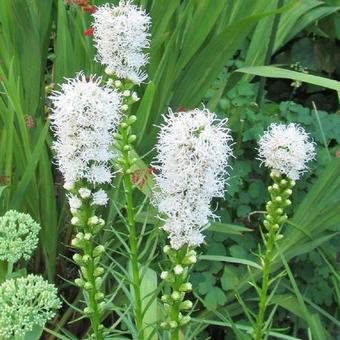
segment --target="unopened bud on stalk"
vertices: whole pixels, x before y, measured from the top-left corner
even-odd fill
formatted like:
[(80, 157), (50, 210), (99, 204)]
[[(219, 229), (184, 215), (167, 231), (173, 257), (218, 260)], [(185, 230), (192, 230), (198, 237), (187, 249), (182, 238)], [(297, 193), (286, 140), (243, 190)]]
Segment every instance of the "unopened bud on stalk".
[(180, 309), (187, 310), (192, 308), (193, 304), (190, 300), (186, 300), (182, 302), (181, 301), (180, 308)]
[(184, 269), (183, 268), (181, 265), (176, 265), (173, 270), (174, 270), (175, 275), (180, 275), (182, 274)]
[(167, 271), (162, 271), (160, 276), (162, 280), (166, 280), (168, 278), (169, 274), (169, 272)]
[(104, 268), (100, 267), (99, 267), (95, 268), (95, 269), (93, 273), (94, 277), (96, 277), (102, 275), (104, 272)]
[(99, 256), (105, 251), (105, 247), (103, 245), (99, 245), (95, 247), (93, 251), (93, 256), (95, 257)]
[(177, 301), (181, 299), (181, 294), (177, 291), (173, 291), (171, 295), (171, 298), (175, 301)]
[(75, 216), (76, 217), (72, 217), (71, 222), (72, 225), (77, 225), (79, 222), (79, 218)]
[(180, 286), (179, 291), (184, 292), (188, 292), (192, 290), (192, 284), (189, 282), (185, 283), (184, 283)]

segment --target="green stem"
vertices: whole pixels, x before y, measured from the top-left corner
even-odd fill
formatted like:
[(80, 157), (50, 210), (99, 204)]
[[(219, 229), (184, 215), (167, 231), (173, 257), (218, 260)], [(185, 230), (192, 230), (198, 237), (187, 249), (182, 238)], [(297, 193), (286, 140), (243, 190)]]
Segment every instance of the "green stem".
[(170, 295), (165, 294), (161, 297), (167, 314), (164, 322), (160, 323), (162, 328), (169, 330), (171, 340), (179, 340), (180, 330), (184, 325), (190, 322), (190, 315), (183, 316), (181, 311), (186, 311), (191, 309), (193, 304), (190, 300), (185, 300), (185, 294), (191, 291), (191, 285), (188, 281), (188, 275), (191, 265), (196, 262), (196, 252), (185, 246), (178, 250), (173, 249), (169, 246), (165, 246), (163, 250), (168, 257), (171, 263), (171, 266), (168, 271), (162, 272), (161, 277), (163, 279), (167, 282), (170, 287)]
[(100, 230), (102, 225), (98, 218), (94, 224), (90, 224), (90, 218), (96, 217), (94, 208), (92, 208), (88, 199), (83, 199), (81, 209), (74, 214), (79, 220), (76, 225), (79, 232), (72, 241), (72, 245), (80, 250), (73, 258), (81, 270), (81, 278), (76, 279), (75, 282), (82, 290), (87, 307), (83, 310), (90, 320), (92, 332), (96, 340), (104, 340), (103, 331), (104, 327), (101, 323), (101, 318), (105, 307), (105, 303), (100, 301), (104, 299), (104, 295), (101, 292), (101, 284), (102, 280), (101, 276), (104, 270), (100, 267), (96, 267), (100, 261), (100, 257), (104, 250), (104, 246), (95, 246), (94, 239)]
[(91, 244), (89, 248), (89, 252), (86, 254), (91, 258), (87, 266), (88, 281), (93, 288), (89, 290), (88, 295), (89, 300), (88, 303), (92, 311), (90, 315), (90, 320), (93, 331), (95, 336), (97, 340), (101, 340), (105, 338), (103, 338), (102, 330), (100, 326), (101, 324), (101, 314), (98, 308), (98, 305), (96, 299), (96, 295), (99, 291), (96, 286), (96, 279), (94, 275), (95, 264), (95, 260), (93, 254), (93, 244)]
[(171, 332), (171, 340), (178, 340), (179, 338), (179, 329), (177, 329)]
[(266, 249), (264, 255), (260, 255), (262, 266), (262, 284), (260, 288), (259, 297), (258, 313), (256, 319), (256, 323), (254, 329), (254, 338), (257, 340), (262, 340), (266, 330), (264, 326), (265, 314), (268, 302), (268, 292), (270, 284), (270, 271), (271, 267), (273, 250), (275, 246), (275, 242), (283, 236), (279, 234), (279, 226), (286, 221), (287, 217), (284, 213), (284, 209), (291, 204), (290, 200), (288, 199), (292, 193), (291, 189), (295, 183), (289, 178), (285, 179), (279, 174), (272, 172), (271, 175), (274, 184), (267, 188), (271, 196), (271, 200), (267, 204), (266, 208), (267, 212), (265, 219), (263, 223), (268, 232), (265, 236), (265, 245)]
[(266, 309), (268, 289), (269, 287), (269, 283), (270, 269), (272, 257), (272, 251), (274, 246), (276, 233), (275, 233), (274, 229), (271, 229), (268, 235), (268, 239), (266, 245), (266, 252), (263, 261), (262, 287), (261, 288), (259, 304), (259, 310), (256, 322), (255, 339), (260, 340), (262, 339), (263, 329), (264, 318)]
[(124, 173), (123, 180), (125, 192), (127, 212), (127, 219), (129, 230), (130, 254), (130, 258), (132, 270), (132, 277), (134, 294), (135, 304), (135, 314), (136, 326), (138, 334), (138, 339), (142, 340), (144, 339), (143, 328), (143, 317), (142, 302), (140, 288), (141, 281), (140, 279), (138, 259), (138, 243), (136, 235), (135, 215), (133, 199), (133, 189), (131, 181), (131, 177), (130, 168), (131, 164), (129, 154), (130, 147), (129, 146), (129, 139), (128, 126), (123, 125), (121, 132), (123, 148), (122, 153), (124, 163), (123, 167)]

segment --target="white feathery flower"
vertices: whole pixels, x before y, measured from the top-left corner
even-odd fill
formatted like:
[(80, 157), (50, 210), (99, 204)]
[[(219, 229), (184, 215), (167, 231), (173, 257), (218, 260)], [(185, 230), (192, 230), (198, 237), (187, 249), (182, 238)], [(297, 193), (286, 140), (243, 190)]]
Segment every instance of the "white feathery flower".
[(140, 69), (148, 63), (148, 56), (143, 50), (150, 46), (149, 38), (150, 34), (148, 32), (151, 22), (150, 18), (146, 12), (140, 8), (132, 4), (132, 0), (120, 0), (118, 7), (111, 4), (106, 4), (102, 6), (98, 6), (96, 11), (93, 15), (94, 19), (94, 39), (97, 50), (96, 60), (107, 66), (107, 73), (115, 74), (118, 78), (129, 79), (135, 83), (139, 84), (146, 79), (146, 74)]
[(70, 208), (76, 210), (80, 208), (82, 204), (82, 201), (77, 197), (73, 195), (69, 195), (69, 204)]
[(96, 192), (92, 194), (92, 205), (106, 205), (109, 199), (107, 193), (102, 189), (101, 189)]
[(78, 191), (79, 194), (82, 199), (86, 199), (90, 197), (91, 195), (91, 190), (87, 188), (80, 188)]
[(116, 129), (121, 119), (120, 111), (120, 97), (117, 91), (106, 86), (100, 86), (101, 78), (97, 78), (93, 75), (87, 80), (83, 73), (79, 73), (74, 79), (69, 79), (66, 83), (62, 84), (60, 92), (55, 91), (51, 97), (53, 104), (53, 112), (51, 116), (52, 129), (56, 135), (57, 139), (53, 146), (56, 153), (57, 162), (67, 184), (66, 188), (72, 188), (75, 183), (80, 180), (86, 180), (93, 185), (110, 182), (112, 175), (108, 163), (116, 154), (109, 148), (113, 143), (113, 133)]
[(152, 201), (162, 215), (165, 221), (164, 229), (169, 235), (171, 247), (177, 250), (186, 244), (190, 246), (199, 246), (203, 241), (204, 237), (201, 232), (208, 226), (208, 218), (216, 217), (210, 209), (210, 204), (213, 197), (223, 197), (227, 173), (228, 160), (232, 154), (231, 147), (232, 138), (229, 131), (226, 127), (227, 119), (221, 120), (217, 119), (215, 114), (206, 109), (196, 109), (191, 111), (174, 113), (170, 110), (168, 115), (164, 117), (166, 123), (161, 127), (157, 147), (157, 156), (154, 166), (158, 171), (155, 176), (156, 187), (153, 194)]
[(303, 128), (296, 124), (292, 123), (287, 125), (283, 124), (271, 124), (260, 139), (259, 144), (259, 158), (266, 167), (285, 175), (294, 180), (299, 179), (302, 174), (308, 170), (307, 163), (315, 157), (315, 147), (313, 142)]

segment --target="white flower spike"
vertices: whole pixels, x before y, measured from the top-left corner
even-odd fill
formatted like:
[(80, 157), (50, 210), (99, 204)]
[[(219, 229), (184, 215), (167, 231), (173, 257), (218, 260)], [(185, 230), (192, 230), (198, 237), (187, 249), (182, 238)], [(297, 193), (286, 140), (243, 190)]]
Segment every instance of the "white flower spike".
[(62, 85), (60, 92), (55, 91), (51, 97), (54, 106), (51, 118), (52, 129), (56, 135), (57, 139), (53, 146), (56, 153), (57, 162), (67, 184), (67, 188), (72, 188), (77, 181), (84, 180), (94, 185), (110, 182), (112, 175), (110, 168), (109, 162), (116, 154), (109, 148), (113, 143), (113, 133), (116, 129), (121, 119), (120, 108), (120, 95), (114, 90), (105, 86), (100, 86), (101, 78), (97, 78), (92, 75), (88, 80), (83, 73), (79, 73), (74, 79), (70, 79)]
[(96, 60), (107, 66), (106, 72), (109, 74), (115, 74), (118, 78), (129, 79), (134, 83), (139, 84), (146, 79), (146, 74), (140, 69), (148, 63), (148, 56), (143, 50), (150, 46), (149, 38), (150, 34), (148, 33), (151, 22), (150, 18), (145, 11), (132, 4), (131, 0), (121, 0), (118, 6), (114, 6), (110, 4), (99, 6), (93, 15), (94, 19), (94, 39), (97, 50)]
[(302, 127), (296, 124), (292, 123), (287, 125), (283, 124), (271, 124), (259, 141), (259, 158), (265, 166), (271, 169), (287, 176), (293, 180), (296, 180), (300, 178), (302, 174), (308, 170), (307, 163), (315, 157), (315, 147), (309, 136)]
[(215, 114), (206, 109), (196, 109), (191, 111), (174, 113), (170, 110), (168, 115), (164, 117), (165, 123), (161, 128), (157, 148), (158, 154), (154, 166), (158, 171), (155, 176), (156, 187), (153, 197), (153, 203), (164, 217), (165, 222), (164, 229), (169, 235), (171, 247), (177, 250), (184, 245), (197, 246), (203, 243), (204, 237), (201, 231), (208, 226), (208, 218), (216, 217), (210, 209), (210, 204), (213, 197), (223, 197), (227, 174), (228, 160), (232, 154), (231, 145), (232, 138), (229, 131), (226, 127), (227, 119), (221, 120), (217, 119)]

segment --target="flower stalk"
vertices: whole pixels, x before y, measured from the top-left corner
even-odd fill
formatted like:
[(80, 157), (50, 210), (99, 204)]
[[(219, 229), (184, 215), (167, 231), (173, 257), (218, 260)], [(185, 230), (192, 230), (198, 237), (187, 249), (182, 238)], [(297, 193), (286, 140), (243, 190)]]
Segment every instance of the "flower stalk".
[(275, 243), (282, 238), (280, 231), (280, 226), (287, 220), (287, 216), (284, 210), (292, 203), (289, 199), (292, 193), (292, 189), (295, 183), (290, 177), (282, 176), (278, 171), (271, 171), (271, 177), (273, 181), (273, 185), (269, 186), (268, 190), (272, 199), (266, 204), (266, 215), (263, 224), (267, 232), (264, 236), (265, 252), (260, 254), (260, 256), (262, 267), (262, 284), (259, 290), (259, 298), (258, 313), (256, 321), (254, 336), (255, 340), (262, 340), (266, 331), (264, 322), (265, 314), (268, 303), (268, 292), (270, 284), (270, 271), (273, 258), (273, 251), (275, 247)]
[(83, 311), (89, 318), (95, 339), (99, 340), (104, 339), (103, 334), (103, 327), (101, 321), (105, 308), (104, 295), (101, 290), (103, 280), (102, 276), (104, 272), (103, 268), (99, 266), (101, 256), (105, 250), (104, 245), (95, 245), (95, 239), (105, 223), (102, 219), (98, 218), (95, 214), (95, 209), (90, 204), (89, 199), (83, 199), (80, 208), (76, 210), (71, 221), (75, 224), (78, 232), (72, 241), (72, 245), (78, 250), (78, 253), (74, 254), (73, 259), (80, 268), (80, 277), (74, 281), (82, 290), (87, 305)]
[(169, 294), (162, 295), (161, 299), (163, 303), (166, 314), (166, 318), (164, 322), (161, 323), (161, 327), (169, 331), (171, 335), (171, 340), (175, 340), (179, 339), (179, 334), (181, 327), (189, 323), (191, 319), (189, 315), (183, 315), (182, 312), (191, 309), (193, 305), (191, 300), (185, 300), (185, 295), (192, 290), (192, 286), (188, 279), (188, 275), (190, 268), (197, 260), (196, 255), (196, 251), (186, 246), (183, 247), (179, 250), (173, 250), (170, 246), (166, 245), (163, 250), (170, 262), (170, 267), (168, 271), (163, 271), (161, 274), (161, 279), (169, 286), (170, 290)]
[(126, 113), (126, 114), (119, 128), (119, 133), (115, 133), (115, 146), (120, 154), (120, 158), (118, 158), (118, 162), (123, 174), (123, 181), (125, 198), (126, 204), (127, 224), (129, 236), (130, 254), (130, 259), (132, 275), (132, 283), (134, 294), (134, 303), (135, 323), (138, 335), (138, 339), (143, 340), (144, 338), (143, 327), (143, 313), (141, 293), (140, 288), (141, 280), (138, 259), (138, 242), (136, 233), (135, 212), (133, 197), (133, 184), (131, 178), (132, 173), (131, 168), (135, 161), (131, 156), (132, 145), (136, 139), (136, 135), (132, 134), (132, 126), (136, 120), (136, 116), (128, 114), (133, 103), (139, 100), (139, 99), (135, 92), (131, 92), (129, 89), (134, 85), (127, 81), (123, 84), (118, 80), (116, 80), (114, 85), (121, 89), (123, 99), (122, 108)]

